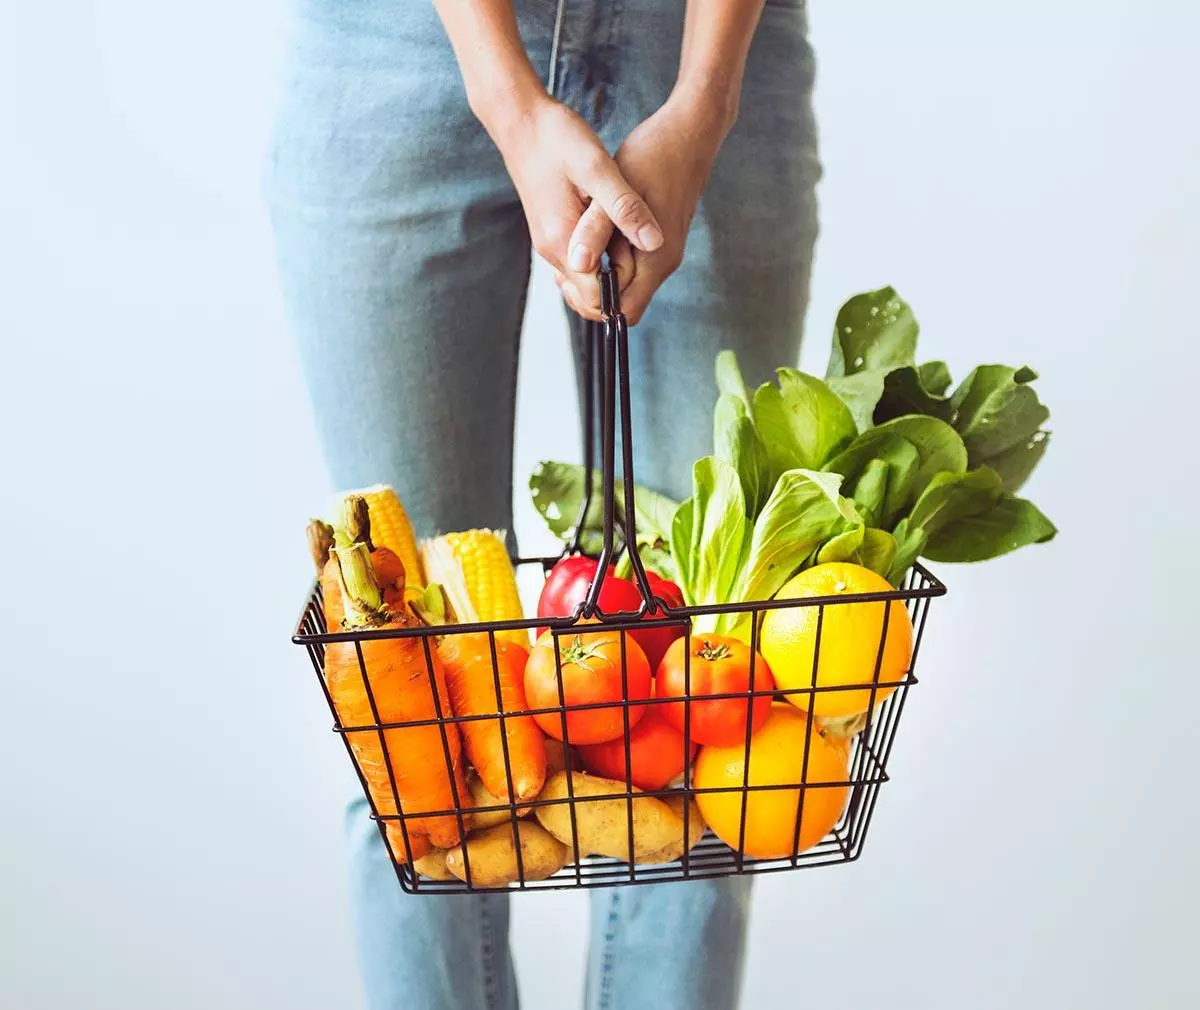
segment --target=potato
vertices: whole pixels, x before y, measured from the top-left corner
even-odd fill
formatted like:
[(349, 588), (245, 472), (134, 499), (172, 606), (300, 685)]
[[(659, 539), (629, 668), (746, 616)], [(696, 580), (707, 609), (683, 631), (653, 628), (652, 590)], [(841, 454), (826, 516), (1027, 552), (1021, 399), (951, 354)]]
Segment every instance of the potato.
[[(572, 778), (579, 855), (603, 855), (627, 861), (630, 859), (628, 835), (630, 805), (626, 799), (588, 800), (588, 797), (627, 792), (624, 783), (574, 771)], [(668, 862), (682, 855), (684, 844), (681, 796), (669, 802), (653, 797), (638, 797), (632, 800), (634, 839), (634, 858), (637, 863)], [(569, 803), (536, 807), (536, 817), (550, 833), (572, 851), (571, 814)], [(548, 780), (538, 799), (564, 799), (568, 796), (567, 773), (558, 772)], [(689, 848), (697, 842), (706, 828), (694, 801), (689, 816)], [(642, 792), (634, 786), (633, 793)]]
[[(500, 886), (520, 880), (511, 823), (495, 826), (469, 836), (465, 844), (471, 874), (470, 885), (482, 887)], [(568, 849), (538, 824), (528, 821), (518, 821), (517, 826), (520, 839), (522, 868), (525, 880), (541, 880), (551, 876), (565, 865), (569, 857)], [(460, 880), (467, 881), (467, 875), (462, 844), (446, 852), (446, 868)]]
[(438, 881), (446, 881), (454, 878), (447, 868), (446, 862), (447, 850), (433, 848), (425, 855), (415, 860), (414, 865), (415, 870), (423, 876)]
[[(502, 805), (508, 806), (508, 799), (498, 797), (490, 792), (475, 773), (471, 772), (467, 781), (473, 807), (482, 807)], [(478, 812), (472, 811), (469, 816), (468, 831), (473, 832), (502, 824), (511, 825), (510, 813), (507, 809), (499, 811)], [(518, 808), (517, 817), (529, 815), (530, 807)]]
[(571, 770), (581, 770), (583, 766), (574, 747), (565, 747), (560, 741), (547, 738), (546, 742), (547, 758), (547, 769), (546, 776), (547, 780), (557, 772), (566, 770), (566, 760), (569, 759)]
[[(651, 865), (675, 861), (683, 855), (683, 796), (674, 796), (661, 801), (670, 807), (679, 821), (679, 832), (670, 844), (654, 852), (638, 852), (638, 864)], [(688, 820), (688, 831), (689, 839), (687, 847), (689, 851), (699, 842), (708, 828), (695, 801), (691, 799)]]

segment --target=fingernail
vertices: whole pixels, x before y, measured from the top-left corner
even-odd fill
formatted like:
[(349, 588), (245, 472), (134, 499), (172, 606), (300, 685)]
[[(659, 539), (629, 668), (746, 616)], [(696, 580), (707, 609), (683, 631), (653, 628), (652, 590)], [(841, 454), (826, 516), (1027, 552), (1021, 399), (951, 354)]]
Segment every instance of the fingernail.
[(571, 269), (577, 272), (584, 272), (590, 270), (592, 265), (590, 252), (583, 244), (576, 244), (569, 250), (568, 264)]
[(663, 243), (663, 235), (660, 229), (656, 225), (647, 223), (640, 228), (637, 234), (639, 242), (645, 251), (654, 251)]

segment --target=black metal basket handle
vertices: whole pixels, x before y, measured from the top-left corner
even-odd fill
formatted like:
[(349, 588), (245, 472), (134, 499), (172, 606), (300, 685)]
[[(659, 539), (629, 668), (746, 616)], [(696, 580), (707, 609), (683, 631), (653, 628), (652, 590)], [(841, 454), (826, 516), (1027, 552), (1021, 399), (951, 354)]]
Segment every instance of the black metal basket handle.
[[(581, 551), (580, 538), (592, 500), (596, 411), (594, 402), (599, 391), (603, 525), (603, 544), (594, 579), (577, 617), (612, 621), (625, 620), (652, 612), (669, 613), (667, 603), (654, 595), (637, 548), (628, 351), (628, 323), (620, 308), (619, 288), (615, 268), (606, 262), (599, 271), (600, 299), (603, 322), (589, 322), (584, 347), (586, 401), (583, 405), (584, 451), (584, 495), (568, 552)], [(617, 522), (615, 504), (615, 443), (618, 422), (621, 434), (624, 513), (623, 538), (642, 603), (638, 611), (609, 614), (600, 611), (598, 602), (605, 573), (614, 556), (614, 533)]]

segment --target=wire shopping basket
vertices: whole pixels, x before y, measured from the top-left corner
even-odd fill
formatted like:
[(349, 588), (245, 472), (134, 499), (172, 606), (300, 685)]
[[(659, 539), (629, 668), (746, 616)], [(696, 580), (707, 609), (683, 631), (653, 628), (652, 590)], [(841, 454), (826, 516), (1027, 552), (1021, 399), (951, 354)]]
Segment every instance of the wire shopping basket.
[[(592, 501), (596, 419), (599, 413), (603, 545), (586, 598), (573, 616), (434, 626), (417, 623), (351, 632), (328, 626), (320, 583), (310, 594), (292, 640), (305, 647), (405, 892), (426, 894), (599, 887), (761, 873), (850, 862), (861, 854), (909, 689), (917, 683), (914, 672), (930, 601), (946, 592), (944, 585), (918, 562), (895, 590), (681, 607), (656, 596), (637, 548), (627, 332), (614, 273), (601, 271), (602, 324), (592, 324), (584, 349), (587, 394), (584, 399), (585, 495), (568, 555), (580, 551), (580, 531)], [(549, 650), (557, 683), (557, 705), (506, 705), (502, 681), (503, 632), (542, 632), (537, 649)], [(494, 712), (456, 716), (439, 681), (439, 650), (460, 636), (472, 638), (490, 660)], [(413, 639), (432, 703), (433, 718), (395, 717), (384, 697), (388, 672), (373, 663), (377, 641)], [(639, 788), (633, 781), (639, 722), (653, 709), (681, 711), (678, 774), (660, 788)], [(873, 670), (852, 683), (821, 684), (822, 648), (836, 659), (838, 646), (829, 632), (849, 606), (874, 615)], [(695, 625), (717, 615), (742, 627), (749, 670), (745, 689), (696, 692), (697, 663), (725, 655)], [(632, 689), (637, 633), (660, 628), (682, 637), (682, 690), (666, 695)], [(618, 699), (567, 704), (563, 673), (583, 642), (603, 639), (621, 674)], [(505, 789), (481, 803), (466, 789), (459, 734), (480, 720), (494, 723), (502, 749)], [(759, 650), (764, 625), (783, 613), (808, 636), (812, 669), (785, 687), (773, 681)], [(586, 774), (571, 729), (590, 713), (617, 717), (615, 756), (624, 780)], [(548, 773), (538, 794), (526, 797), (513, 774), (512, 730), (533, 718), (546, 733)], [(417, 732), (439, 741), (444, 765), (431, 771), (447, 781), (452, 802), (436, 809), (413, 804), (411, 751)], [(641, 600), (638, 610), (606, 614), (600, 606), (605, 571), (623, 549)], [(330, 649), (349, 659), (366, 701), (353, 718), (339, 710), (326, 675)], [(744, 724), (735, 741), (695, 747), (701, 713), (721, 704)], [(838, 694), (859, 699), (863, 710), (850, 719), (821, 716)], [(430, 850), (429, 838), (415, 829), (438, 822), (452, 847)], [(883, 661), (902, 631), (907, 647), (901, 669)], [(620, 431), (623, 512), (618, 514), (615, 464)], [(561, 557), (513, 559), (548, 573)]]

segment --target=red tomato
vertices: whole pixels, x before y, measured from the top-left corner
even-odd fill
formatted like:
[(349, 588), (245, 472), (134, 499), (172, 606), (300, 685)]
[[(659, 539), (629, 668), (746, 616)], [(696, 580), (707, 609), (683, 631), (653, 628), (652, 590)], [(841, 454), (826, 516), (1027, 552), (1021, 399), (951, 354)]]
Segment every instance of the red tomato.
[[(560, 635), (559, 652), (561, 660), (562, 690), (568, 742), (578, 745), (593, 744), (623, 736), (625, 724), (622, 705), (572, 711), (572, 706), (623, 701), (621, 632), (595, 625), (599, 630)], [(524, 676), (527, 701), (531, 709), (560, 708), (559, 680), (556, 666), (554, 636), (548, 631), (540, 636), (529, 657)], [(646, 699), (651, 695), (651, 673), (643, 651), (628, 635), (625, 650), (625, 678), (629, 699)], [(563, 718), (561, 710), (534, 715), (535, 720), (547, 735), (558, 740), (563, 740)], [(631, 727), (643, 718), (645, 706), (629, 706), (629, 723)]]
[[(584, 556), (572, 556), (560, 560), (551, 571), (543, 587), (537, 610), (537, 617), (570, 617), (587, 596), (599, 562)], [(635, 582), (616, 577), (614, 566), (609, 566), (598, 599), (599, 609), (606, 614), (635, 612), (642, 608), (642, 596)], [(631, 632), (632, 637), (641, 647), (653, 672), (671, 643), (685, 633), (681, 626), (663, 627)], [(673, 583), (647, 571), (651, 592), (672, 607), (683, 607), (682, 591)], [(649, 620), (662, 615), (657, 612), (648, 612), (642, 619)]]
[[(629, 737), (631, 773), (630, 778), (632, 785), (644, 790), (661, 790), (685, 770), (684, 738), (682, 734), (664, 718), (661, 703), (639, 706), (646, 710), (640, 721), (630, 729)], [(593, 773), (622, 782), (626, 781), (625, 736), (623, 732), (616, 739), (579, 748), (579, 753), (586, 768)], [(694, 760), (699, 744), (692, 743), (690, 759)]]
[[(578, 607), (586, 598), (597, 569), (598, 560), (584, 556), (569, 556), (557, 562), (549, 574), (540, 595), (537, 610), (537, 617), (565, 617), (573, 615)], [(600, 610), (606, 613), (631, 612), (641, 608), (641, 597), (636, 587), (625, 580), (617, 578), (613, 566), (609, 566), (598, 599)]]
[[(761, 727), (768, 717), (772, 700), (770, 695), (755, 696), (751, 707), (744, 698), (696, 700), (698, 696), (742, 692), (750, 689), (750, 650), (746, 644), (729, 636), (694, 634), (691, 638), (678, 640), (669, 648), (659, 667), (657, 680), (658, 694), (664, 697), (685, 697), (685, 656), (690, 640), (690, 693), (692, 700), (686, 703), (690, 711), (689, 733), (693, 742), (723, 746), (745, 741), (747, 710), (751, 708), (752, 732)], [(757, 653), (754, 660), (754, 691), (769, 691), (774, 689), (774, 681), (768, 663)], [(684, 701), (664, 703), (664, 717), (682, 733), (684, 727)]]
[(667, 605), (674, 608), (683, 606), (684, 602), (682, 591), (678, 585), (671, 581), (663, 578), (651, 571), (647, 570), (647, 576), (652, 591), (654, 595), (664, 600)]
[[(682, 625), (659, 627), (633, 632), (633, 636), (642, 648), (653, 670), (657, 669), (659, 663), (672, 643), (684, 635), (686, 628)], [(676, 584), (660, 577), (653, 572), (647, 571), (647, 577), (653, 595), (661, 599), (671, 608), (684, 606), (682, 592)], [(665, 616), (659, 610), (644, 614), (643, 620), (649, 620)]]

